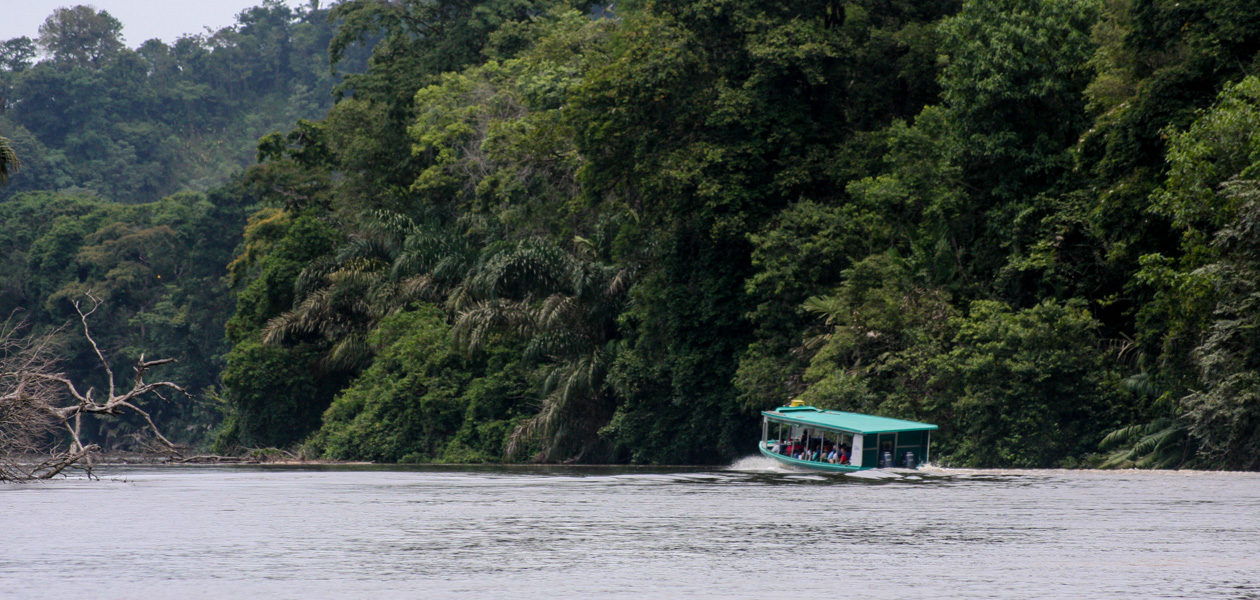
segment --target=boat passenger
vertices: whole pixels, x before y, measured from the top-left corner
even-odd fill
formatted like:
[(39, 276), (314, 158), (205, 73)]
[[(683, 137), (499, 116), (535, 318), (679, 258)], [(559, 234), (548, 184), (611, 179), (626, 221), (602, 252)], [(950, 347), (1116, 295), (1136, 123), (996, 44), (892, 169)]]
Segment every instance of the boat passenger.
[(827, 456), (827, 462), (834, 464), (838, 463), (839, 451), (837, 447), (832, 447), (830, 451)]

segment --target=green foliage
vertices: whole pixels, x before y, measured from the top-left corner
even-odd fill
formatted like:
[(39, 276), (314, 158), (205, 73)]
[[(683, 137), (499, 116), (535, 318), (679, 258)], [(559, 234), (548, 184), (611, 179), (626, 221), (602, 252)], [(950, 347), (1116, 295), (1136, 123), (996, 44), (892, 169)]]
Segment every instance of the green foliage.
[[(225, 181), (253, 158), (252, 142), (261, 135), (304, 117), (319, 117), (329, 108), (334, 79), (327, 69), (324, 52), (333, 32), (325, 10), (309, 8), (292, 9), (278, 0), (265, 0), (261, 5), (241, 12), (235, 25), (207, 34), (185, 36), (170, 45), (151, 39), (133, 50), (122, 46), (121, 24), (108, 13), (85, 6), (56, 9), (40, 29), (39, 45), (44, 59), (32, 62), (34, 46), (27, 37), (0, 42), (0, 129), (14, 136), (14, 144), (27, 166), (0, 195), (1, 200), (32, 190), (89, 191), (101, 197), (125, 203), (151, 202), (184, 189), (205, 191)], [(348, 63), (361, 63), (356, 54)]]
[(1163, 129), (1170, 125), (1183, 126), (1193, 118), (1193, 111), (1209, 104), (1223, 83), (1235, 81), (1253, 70), (1260, 15), (1247, 2), (1196, 0), (1181, 2), (1176, 0), (1114, 1), (1104, 3), (1104, 13), (1094, 37), (1101, 45), (1093, 61), (1100, 74), (1089, 93), (1101, 115), (1084, 142), (1085, 164), (1114, 183), (1152, 182), (1152, 178), (1142, 170), (1160, 171), (1164, 150)]
[(227, 355), (222, 377), (224, 384), (231, 392), (227, 409), (228, 420), (216, 435), (215, 446), (217, 450), (228, 450), (236, 446), (289, 446), (299, 442), (319, 426), (320, 418), (336, 385), (317, 376), (315, 366), (319, 355), (308, 349), (292, 349), (267, 346), (256, 340), (245, 340), (235, 344)]
[[(1139, 313), (1148, 344), (1158, 343), (1160, 360), (1166, 365), (1162, 377), (1182, 399), (1176, 412), (1157, 416), (1151, 423), (1166, 423), (1177, 432), (1183, 459), (1205, 464), (1254, 469), (1251, 440), (1260, 414), (1253, 397), (1255, 367), (1248, 348), (1255, 311), (1250, 299), (1256, 275), (1252, 237), (1256, 195), (1253, 181), (1260, 166), (1260, 140), (1255, 131), (1260, 112), (1260, 79), (1251, 76), (1222, 90), (1215, 105), (1187, 127), (1169, 138), (1168, 176), (1154, 197), (1157, 211), (1169, 218), (1182, 235), (1179, 249), (1144, 256), (1137, 280), (1155, 291), (1152, 300)], [(1150, 449), (1143, 459), (1160, 454)]]
[(1161, 418), (1147, 423), (1127, 426), (1110, 432), (1099, 442), (1100, 449), (1112, 451), (1100, 465), (1105, 468), (1175, 468), (1187, 462), (1187, 429), (1183, 421), (1170, 418)]
[(948, 294), (927, 284), (913, 272), (908, 262), (894, 253), (869, 256), (844, 272), (845, 281), (833, 294), (811, 298), (802, 305), (807, 311), (823, 317), (827, 331), (805, 341), (797, 352), (811, 356), (804, 378), (810, 385), (800, 398), (817, 406), (907, 416), (922, 416), (926, 409), (922, 405), (930, 393), (926, 360), (942, 351), (944, 343), (953, 330), (951, 318), (956, 315)]
[(265, 210), (254, 215), (245, 229), (245, 253), (229, 266), (233, 276), (238, 282), (248, 277), (248, 282), (238, 293), (236, 314), (227, 322), (227, 338), (233, 343), (246, 339), (251, 333), (260, 329), (269, 320), (290, 307), (293, 302), (295, 283), (302, 268), (306, 263), (331, 251), (337, 239), (334, 231), (316, 218), (305, 214), (294, 219), (282, 211)]
[(760, 301), (749, 317), (763, 329), (776, 332), (800, 330), (803, 313), (799, 305), (811, 294), (838, 283), (840, 272), (854, 261), (871, 254), (891, 243), (892, 237), (891, 226), (876, 213), (862, 205), (827, 206), (813, 201), (801, 201), (782, 211), (764, 232), (752, 234), (750, 238), (753, 245), (752, 266), (757, 270), (746, 282), (746, 292)]
[[(523, 0), (343, 2), (326, 11), (268, 0), (212, 35), (123, 49), (113, 19), (90, 8), (62, 9), (48, 22), (39, 62), (29, 38), (0, 43), (0, 176), (11, 175), (0, 210), (0, 309), (26, 309), (44, 326), (66, 317), (66, 300), (89, 288), (110, 296), (108, 339), (126, 357), (148, 347), (190, 357), (187, 375), (207, 391), (221, 373), (219, 447), (306, 445), (317, 456), (384, 461), (538, 461), (720, 463), (751, 451), (758, 411), (797, 398), (819, 406), (931, 421), (941, 426), (932, 455), (961, 466), (1260, 467), (1256, 283), (1260, 278), (1256, 174), (1260, 158), (1260, 11), (1246, 2), (1197, 0), (786, 0), (649, 1), (589, 12), (582, 3)], [(170, 191), (205, 188), (250, 157), (261, 161), (204, 196)], [(163, 417), (205, 431), (204, 405)], [(104, 204), (91, 194), (118, 200), (167, 199), (133, 207)], [(326, 46), (335, 71), (314, 67)], [(103, 439), (128, 433), (119, 425), (98, 432)], [(318, 98), (338, 81), (335, 105)]]
[(1218, 261), (1205, 267), (1217, 281), (1217, 297), (1210, 325), (1201, 344), (1194, 351), (1203, 387), (1182, 399), (1189, 431), (1198, 449), (1200, 463), (1224, 468), (1256, 470), (1260, 467), (1260, 367), (1260, 303), (1260, 289), (1256, 286), (1260, 278), (1260, 244), (1257, 235), (1260, 224), (1260, 190), (1254, 181), (1247, 181), (1225, 191), (1240, 205), (1233, 221), (1216, 233), (1213, 245), (1222, 253)]
[(340, 100), (325, 120), (329, 144), (345, 179), (340, 186), (345, 203), (339, 207), (353, 211), (364, 206), (408, 213), (417, 208), (410, 189), (424, 165), (412, 155), (408, 129), (421, 106), (414, 105), (416, 90), (437, 83), (443, 72), (476, 66), (489, 50), (491, 35), (498, 27), (525, 20), (563, 2), (527, 0), (480, 0), (473, 2), (403, 0), (399, 2), (380, 2), (373, 0), (352, 0), (336, 4), (329, 18), (340, 24), (328, 47), (334, 69), (358, 51), (371, 51), (364, 72), (347, 72), (335, 91)]
[(244, 252), (228, 267), (238, 285), (235, 314), (224, 324), (231, 347), (222, 376), (229, 422), (217, 435), (216, 446), (222, 448), (236, 445), (285, 447), (298, 443), (318, 427), (321, 414), (345, 381), (347, 375), (322, 363), (319, 344), (304, 343), (285, 348), (263, 344), (263, 326), (293, 305), (296, 285), (305, 264), (331, 251), (338, 239), (334, 231), (319, 219), (305, 214), (295, 218), (282, 211), (265, 209), (253, 216), (245, 229)]
[(1036, 233), (1025, 226), (1026, 214), (1035, 209), (1037, 196), (1054, 190), (1072, 165), (1070, 150), (1089, 123), (1081, 94), (1091, 75), (1084, 64), (1094, 50), (1088, 34), (1097, 10), (1093, 2), (1078, 0), (1043, 2), (1015, 0), (1003, 2), (965, 2), (961, 11), (939, 23), (946, 60), (941, 76), (941, 104), (922, 111), (909, 132), (894, 126), (890, 173), (865, 184), (861, 190), (908, 204), (901, 214), (925, 228), (912, 237), (918, 260), (940, 282), (967, 296), (1002, 293), (998, 276), (1009, 256), (1020, 254)]
[(369, 335), (369, 342), (377, 351), (371, 365), (335, 399), (324, 414), (322, 427), (311, 439), (309, 446), (323, 457), (398, 462), (480, 462), (501, 460), (509, 433), (515, 425), (522, 382), (518, 378), (524, 374), (510, 364), (502, 369), (491, 369), (493, 375), (474, 378), (470, 372), (474, 366), (456, 348), (442, 312), (431, 305), (416, 310), (400, 312), (384, 319)]
[(327, 457), (396, 461), (407, 457), (436, 457), (452, 431), (457, 430), (466, 407), (458, 400), (469, 379), (450, 340), (449, 330), (438, 310), (429, 309), (393, 315), (382, 322), (370, 335), (370, 344), (380, 348), (372, 364), (326, 410), (323, 427), (312, 440), (313, 447)]
[[(629, 349), (612, 368), (615, 388), (625, 399), (606, 431), (631, 460), (716, 462), (737, 455), (754, 417), (747, 407), (763, 405), (789, 388), (795, 364), (775, 358), (785, 351), (801, 320), (789, 317), (799, 300), (834, 283), (835, 270), (824, 272), (828, 264), (841, 269), (864, 242), (856, 235), (829, 248), (793, 248), (785, 239), (795, 227), (845, 228), (854, 232), (870, 222), (863, 209), (840, 209), (831, 217), (804, 216), (845, 198), (838, 192), (855, 173), (842, 166), (869, 160), (870, 150), (850, 143), (857, 132), (912, 113), (934, 92), (934, 82), (915, 76), (931, 70), (931, 35), (922, 24), (952, 10), (952, 4), (858, 3), (846, 8), (808, 3), (731, 2), (661, 6), (628, 14), (610, 39), (610, 61), (586, 77), (574, 101), (575, 137), (585, 161), (578, 176), (586, 195), (629, 208), (646, 224), (637, 248), (618, 259), (646, 265), (624, 320), (634, 328)], [(769, 271), (756, 279), (749, 236), (797, 201), (813, 201), (782, 221), (783, 230), (752, 239), (763, 246), (757, 258), (769, 269), (780, 269), (790, 258), (771, 264), (773, 253), (816, 252), (824, 263), (804, 268), (805, 281), (786, 282), (785, 297), (753, 298), (745, 290), (767, 291), (787, 274)], [(763, 339), (747, 357), (740, 380), (746, 395), (742, 404), (734, 402), (738, 358), (754, 339), (750, 314), (761, 322)], [(897, 102), (866, 102), (870, 97), (898, 98)]]
[(20, 161), (10, 142), (7, 138), (0, 136), (0, 185), (6, 183), (10, 175), (18, 170), (21, 165)]
[(1045, 467), (1062, 465), (1089, 452), (1100, 442), (1099, 425), (1112, 422), (1108, 410), (1122, 401), (1117, 392), (1117, 381), (1095, 336), (1097, 322), (1078, 305), (1048, 301), (1018, 312), (991, 301), (973, 301), (968, 316), (955, 318), (951, 351), (935, 357), (930, 366), (937, 371), (933, 384), (939, 386), (937, 393), (951, 399), (953, 445), (948, 451), (952, 463), (984, 467), (1000, 466)]
[[(1168, 236), (1140, 239), (1118, 229), (1122, 206), (1156, 188), (1145, 175), (1099, 199), (1091, 186), (1119, 171), (1089, 162), (1101, 138), (1126, 144), (1113, 124), (1152, 71), (1180, 60), (1141, 37), (1162, 28), (1145, 3), (1096, 2), (835, 3), (725, 0), (698, 4), (644, 3), (603, 22), (558, 9), (524, 18), (515, 4), (476, 4), (440, 14), (441, 4), (347, 2), (333, 56), (378, 33), (372, 63), (317, 131), (315, 146), (275, 137), (264, 145), (276, 157), (326, 146), (328, 155), (298, 164), (338, 168), (333, 214), (385, 208), (378, 216), (345, 218), (348, 243), (303, 267), (292, 308), (266, 325), (271, 343), (320, 343), (327, 362), (352, 343), (359, 369), (380, 359), (364, 336), (420, 303), (439, 303), (471, 361), (490, 349), (521, 344), (522, 392), (537, 398), (536, 409), (519, 413), (505, 450), (515, 458), (714, 463), (738, 455), (756, 411), (797, 395), (815, 404), (939, 421), (944, 454), (957, 464), (1075, 465), (1113, 428), (1110, 444), (1138, 452), (1111, 464), (1175, 464), (1176, 449), (1203, 442), (1185, 420), (1141, 432), (1128, 426), (1170, 410), (1169, 394), (1187, 381), (1189, 359), (1148, 377), (1160, 394), (1140, 394), (1120, 385), (1123, 370), (1150, 367), (1151, 339), (1180, 348), (1209, 322), (1216, 276), (1184, 270), (1185, 259), (1152, 255), (1139, 272), (1136, 247), (1167, 249)], [(434, 460), (447, 436), (470, 425), (448, 414), (416, 456)], [(1227, 224), (1229, 215), (1213, 204), (1167, 198), (1162, 213), (1172, 218), (1175, 202)], [(1168, 337), (1154, 319), (1181, 303), (1181, 326), (1187, 338)], [(360, 427), (398, 419), (365, 409), (367, 400), (346, 399)], [(1144, 298), (1145, 312), (1125, 293), (1171, 283), (1168, 295)], [(486, 18), (456, 26), (436, 25), (470, 7)], [(1202, 257), (1218, 257), (1209, 232), (1198, 237)], [(1228, 29), (1238, 49), (1249, 33)], [(403, 124), (410, 153), (397, 150)], [(415, 44), (442, 31), (422, 52)]]
[(941, 76), (943, 105), (949, 110), (953, 135), (959, 145), (957, 160), (968, 183), (999, 201), (1021, 200), (1052, 183), (1069, 163), (1066, 151), (1088, 125), (1081, 93), (1092, 75), (1085, 63), (1094, 50), (1088, 34), (1097, 14), (1096, 4), (1089, 0), (1027, 1), (1023, 0), (965, 2), (961, 12), (941, 23), (948, 58)]
[(56, 61), (81, 65), (98, 63), (121, 50), (123, 46), (121, 40), (122, 23), (104, 11), (98, 11), (89, 6), (80, 5), (70, 8), (57, 8), (39, 28), (39, 47)]
[[(191, 396), (157, 404), (149, 411), (172, 438), (184, 442), (201, 441), (215, 419), (203, 397), (216, 384), (223, 348), (222, 333), (230, 302), (222, 279), (243, 219), (242, 208), (225, 195), (178, 194), (153, 203), (122, 206), (91, 198), (28, 192), (0, 205), (0, 246), (3, 250), (4, 275), (0, 279), (0, 310), (25, 317), (35, 330), (51, 330), (77, 318), (71, 303), (90, 291), (105, 301), (93, 318), (93, 334), (105, 350), (116, 371), (125, 369), (142, 355), (176, 358), (178, 362), (165, 368), (164, 375), (188, 388)], [(71, 328), (61, 332), (66, 344), (63, 367), (74, 380), (97, 384), (99, 365), (92, 349)], [(117, 443), (143, 423), (102, 421), (99, 429), (89, 434), (102, 442)]]
[(507, 22), (524, 20), (546, 3), (523, 0), (481, 0), (474, 2), (403, 0), (396, 2), (378, 2), (370, 0), (350, 0), (336, 4), (329, 17), (341, 22), (329, 46), (329, 55), (334, 66), (340, 63), (353, 45), (373, 39), (370, 67), (366, 73), (349, 75), (341, 87), (342, 93), (352, 90), (355, 96), (372, 101), (396, 101), (435, 75), (456, 70), (478, 61), (482, 48), (493, 31)]
[[(1076, 238), (1063, 246), (1076, 256), (1084, 255), (1097, 265), (1089, 274), (1088, 297), (1105, 299), (1107, 327), (1117, 331), (1133, 331), (1148, 362), (1143, 367), (1165, 374), (1155, 360), (1166, 361), (1169, 346), (1183, 354), (1197, 343), (1174, 333), (1165, 337), (1161, 320), (1149, 318), (1148, 304), (1169, 305), (1167, 298), (1157, 298), (1141, 263), (1146, 255), (1157, 254), (1174, 259), (1180, 253), (1181, 235), (1171, 223), (1166, 201), (1157, 190), (1165, 179), (1168, 131), (1183, 129), (1210, 105), (1224, 86), (1255, 72), (1258, 12), (1244, 2), (1153, 0), (1112, 0), (1103, 3), (1103, 12), (1093, 34), (1099, 48), (1091, 61), (1098, 74), (1086, 93), (1097, 119), (1083, 136), (1077, 150), (1078, 173), (1089, 179), (1080, 183), (1082, 193)], [(1166, 374), (1169, 380), (1186, 379), (1186, 360), (1176, 358)], [(1185, 382), (1172, 385), (1185, 390)]]
[(542, 405), (537, 413), (513, 432), (507, 448), (508, 457), (520, 456), (523, 448), (540, 448), (535, 459), (551, 461), (568, 456), (589, 460), (606, 451), (597, 433), (612, 414), (615, 401), (607, 379), (609, 370), (622, 348), (615, 322), (633, 277), (627, 271), (580, 256), (573, 256), (548, 243), (530, 239), (491, 257), (470, 281), (472, 293), (488, 298), (458, 312), (455, 332), (468, 348), (477, 349), (492, 333), (503, 332), (527, 339), (523, 358), (540, 363)]
[(1171, 218), (1174, 227), (1184, 230), (1187, 236), (1185, 252), (1189, 260), (1202, 260), (1204, 232), (1212, 232), (1233, 221), (1237, 213), (1241, 195), (1221, 192), (1220, 186), (1225, 182), (1252, 180), (1260, 176), (1260, 78), (1252, 76), (1223, 89), (1212, 109), (1202, 114), (1184, 131), (1171, 136), (1168, 143), (1167, 161), (1169, 166), (1167, 177), (1156, 196), (1156, 210)]
[(1096, 336), (1097, 322), (1077, 303), (1045, 302), (1020, 311), (992, 301), (973, 301), (966, 316), (958, 314), (943, 291), (924, 286), (908, 267), (908, 263), (892, 254), (868, 258), (845, 272), (845, 283), (833, 294), (808, 300), (806, 309), (825, 317), (830, 332), (806, 342), (801, 351), (814, 352), (804, 378), (809, 386), (800, 399), (816, 406), (924, 420), (942, 425), (934, 454), (950, 465), (1052, 467), (1071, 462), (1089, 453), (1102, 436), (1100, 425), (1115, 421), (1115, 407), (1124, 402), (1107, 352)]
[(11, 72), (18, 72), (30, 67), (36, 55), (36, 45), (29, 37), (23, 36), (0, 43), (0, 69)]

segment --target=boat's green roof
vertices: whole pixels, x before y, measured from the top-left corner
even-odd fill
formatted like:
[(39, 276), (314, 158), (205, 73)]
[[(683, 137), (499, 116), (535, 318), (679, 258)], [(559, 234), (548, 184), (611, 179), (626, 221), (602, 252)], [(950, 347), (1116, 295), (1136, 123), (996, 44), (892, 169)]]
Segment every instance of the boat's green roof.
[(853, 413), (820, 409), (810, 406), (797, 406), (795, 407), (780, 407), (773, 411), (763, 411), (762, 414), (774, 420), (798, 424), (816, 426), (824, 428), (864, 434), (886, 433), (910, 431), (929, 431), (939, 429), (936, 425), (898, 419)]

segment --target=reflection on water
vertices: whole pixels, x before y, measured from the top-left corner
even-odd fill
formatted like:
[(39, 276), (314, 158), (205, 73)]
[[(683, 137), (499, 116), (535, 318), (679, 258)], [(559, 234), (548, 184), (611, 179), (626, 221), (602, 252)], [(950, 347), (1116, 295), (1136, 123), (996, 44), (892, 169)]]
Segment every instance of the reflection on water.
[(817, 474), (784, 470), (757, 456), (719, 470), (552, 467), (267, 467), (133, 468), (106, 471), (101, 481), (67, 480), (0, 487), (0, 597), (7, 598), (393, 598), (604, 597), (1121, 598), (1260, 598), (1260, 474), (1184, 472), (972, 471), (927, 468), (900, 476)]

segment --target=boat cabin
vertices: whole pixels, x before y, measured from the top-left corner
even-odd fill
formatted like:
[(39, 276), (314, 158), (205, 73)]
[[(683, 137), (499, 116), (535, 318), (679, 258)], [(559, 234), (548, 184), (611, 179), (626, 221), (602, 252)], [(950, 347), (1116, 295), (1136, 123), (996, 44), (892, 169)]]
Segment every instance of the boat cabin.
[(762, 454), (785, 463), (828, 471), (851, 471), (875, 468), (914, 468), (930, 459), (930, 445), (931, 431), (938, 429), (937, 425), (847, 412), (820, 409), (810, 406), (784, 406), (771, 411), (763, 411), (762, 439), (759, 448)]

